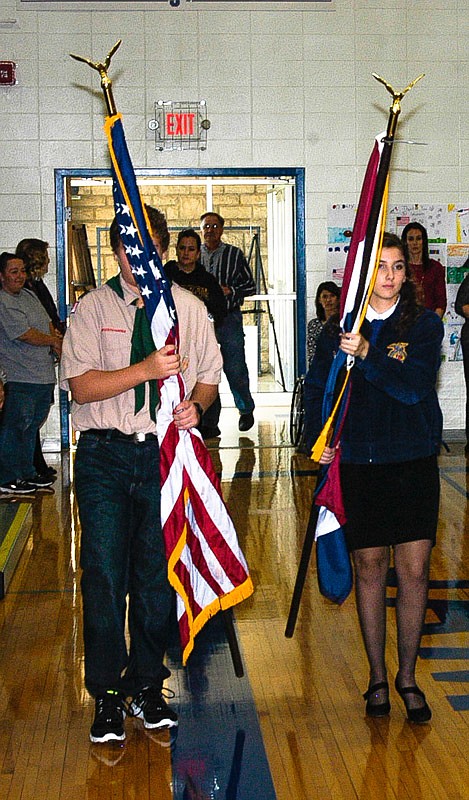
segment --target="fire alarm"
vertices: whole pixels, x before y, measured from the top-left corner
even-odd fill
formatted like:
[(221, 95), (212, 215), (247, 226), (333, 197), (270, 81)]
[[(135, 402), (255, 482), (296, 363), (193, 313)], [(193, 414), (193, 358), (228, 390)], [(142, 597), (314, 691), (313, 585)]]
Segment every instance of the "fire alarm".
[(16, 74), (16, 63), (12, 61), (0, 61), (0, 86), (12, 86), (17, 83)]

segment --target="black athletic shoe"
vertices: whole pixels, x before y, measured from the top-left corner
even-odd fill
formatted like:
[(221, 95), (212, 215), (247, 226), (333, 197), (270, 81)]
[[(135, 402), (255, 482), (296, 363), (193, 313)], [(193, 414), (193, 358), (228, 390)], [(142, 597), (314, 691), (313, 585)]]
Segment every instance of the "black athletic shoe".
[[(178, 715), (167, 704), (160, 688), (153, 686), (143, 688), (132, 700), (128, 710), (129, 715), (143, 719), (145, 728), (150, 729), (156, 728), (171, 727), (178, 725)], [(172, 698), (175, 694), (169, 690), (165, 690)]]
[(53, 483), (55, 479), (49, 476), (45, 476), (36, 474), (27, 479), (27, 483), (28, 483), (37, 488), (43, 488), (50, 487)]
[(90, 740), (94, 743), (103, 743), (111, 741), (122, 741), (125, 739), (124, 722), (126, 711), (124, 699), (122, 695), (118, 692), (113, 690), (108, 690), (104, 695), (98, 695), (95, 699), (95, 717), (90, 732)]
[(248, 412), (250, 413), (240, 414), (239, 420), (238, 427), (240, 431), (248, 431), (253, 427), (254, 423), (254, 416), (252, 412)]
[(11, 481), (1, 486), (0, 487), (0, 492), (8, 494), (32, 494), (37, 491), (37, 486), (29, 481), (23, 480), (14, 480), (16, 481)]

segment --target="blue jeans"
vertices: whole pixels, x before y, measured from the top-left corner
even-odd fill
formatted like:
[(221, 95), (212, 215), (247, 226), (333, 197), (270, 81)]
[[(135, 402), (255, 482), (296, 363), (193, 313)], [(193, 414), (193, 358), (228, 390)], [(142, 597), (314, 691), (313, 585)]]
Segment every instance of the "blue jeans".
[[(75, 487), (82, 531), (81, 550), (83, 617), (85, 656), (85, 685), (91, 695), (101, 694), (108, 689), (116, 689), (129, 697), (147, 685), (160, 685), (170, 673), (162, 663), (166, 649), (173, 593), (167, 578), (167, 566), (161, 526), (160, 507), (159, 451), (157, 439), (139, 443), (103, 439), (90, 433), (82, 433), (79, 439), (75, 462)], [(126, 606), (127, 596), (130, 646), (127, 650), (125, 635)]]
[(54, 384), (45, 384), (8, 382), (6, 386), (6, 394), (0, 431), (0, 486), (15, 480), (31, 478), (36, 472), (33, 463), (33, 459), (37, 432), (47, 417), (50, 407)]
[[(243, 325), (241, 311), (233, 310), (228, 313), (221, 324), (217, 327), (216, 332), (217, 339), (220, 345), (223, 362), (223, 369), (227, 378), (236, 406), (240, 414), (247, 414), (254, 410), (254, 401), (250, 392), (248, 371), (246, 363)], [(204, 415), (203, 422), (204, 427), (214, 427), (218, 425), (221, 407), (219, 400), (213, 403)]]

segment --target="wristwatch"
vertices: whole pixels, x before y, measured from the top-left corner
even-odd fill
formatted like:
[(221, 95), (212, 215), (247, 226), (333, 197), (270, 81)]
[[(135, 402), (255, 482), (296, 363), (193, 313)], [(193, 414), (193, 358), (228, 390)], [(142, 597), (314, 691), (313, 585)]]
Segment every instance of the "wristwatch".
[(193, 401), (193, 403), (197, 410), (199, 415), (199, 418), (202, 419), (204, 412), (203, 408), (199, 402), (197, 401)]

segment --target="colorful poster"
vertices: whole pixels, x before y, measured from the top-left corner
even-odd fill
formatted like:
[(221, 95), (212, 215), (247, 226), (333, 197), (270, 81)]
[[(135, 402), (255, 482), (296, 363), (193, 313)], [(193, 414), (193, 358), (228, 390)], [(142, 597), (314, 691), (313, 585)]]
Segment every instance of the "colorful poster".
[(418, 222), (426, 228), (428, 235), (429, 241), (438, 243), (439, 241), (443, 243), (450, 239), (451, 223), (450, 214), (447, 206), (436, 204), (399, 204), (388, 209), (386, 230), (394, 231), (400, 237), (405, 226), (410, 222)]
[(469, 267), (463, 268), (463, 266), (469, 258), (469, 242), (466, 244), (447, 244), (447, 260), (446, 264), (447, 268), (447, 284), (460, 284), (469, 270)]

